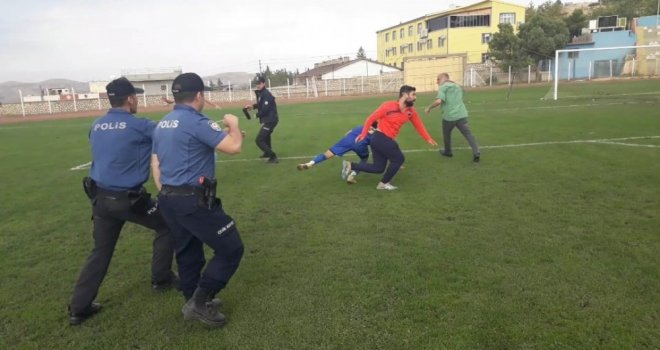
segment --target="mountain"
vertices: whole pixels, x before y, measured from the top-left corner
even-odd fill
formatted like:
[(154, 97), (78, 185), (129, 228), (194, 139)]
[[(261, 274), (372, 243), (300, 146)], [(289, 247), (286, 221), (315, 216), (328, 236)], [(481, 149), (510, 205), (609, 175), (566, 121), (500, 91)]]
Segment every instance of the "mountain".
[(65, 79), (51, 79), (40, 82), (23, 82), (9, 81), (0, 83), (0, 103), (20, 103), (19, 90), (22, 91), (23, 96), (30, 96), (41, 95), (41, 88), (74, 88), (76, 92), (89, 92), (89, 83)]

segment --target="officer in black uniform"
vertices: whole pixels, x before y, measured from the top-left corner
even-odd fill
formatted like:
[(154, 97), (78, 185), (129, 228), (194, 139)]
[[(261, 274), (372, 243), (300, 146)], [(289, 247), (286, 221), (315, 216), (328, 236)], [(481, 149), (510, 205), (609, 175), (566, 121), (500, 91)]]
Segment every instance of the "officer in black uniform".
[[(159, 122), (154, 135), (152, 162), (155, 182), (159, 190), (159, 206), (175, 240), (176, 257), (181, 281), (181, 290), (186, 300), (182, 312), (185, 320), (195, 319), (214, 327), (225, 325), (225, 316), (218, 310), (219, 302), (214, 296), (225, 287), (239, 266), (244, 250), (239, 232), (233, 219), (224, 212), (220, 199), (216, 197), (215, 151), (231, 154), (239, 153), (243, 144), (237, 116), (226, 114), (222, 122), (227, 128), (226, 132), (217, 124), (201, 113), (205, 105), (203, 92), (205, 88), (202, 80), (196, 73), (184, 73), (174, 79), (172, 86), (175, 103), (174, 109)], [(213, 249), (214, 254), (206, 266), (203, 243)]]
[(273, 152), (271, 142), (271, 136), (279, 120), (275, 98), (266, 88), (265, 79), (262, 75), (256, 78), (256, 86), (255, 90), (256, 98), (256, 103), (252, 105), (246, 105), (245, 108), (249, 110), (257, 109), (257, 117), (261, 123), (261, 127), (256, 138), (256, 144), (263, 152), (260, 158), (267, 158), (268, 163), (272, 164), (276, 164), (279, 162), (275, 153)]
[(109, 100), (112, 107), (106, 115), (94, 121), (89, 132), (89, 138), (92, 150), (92, 163), (90, 173), (83, 181), (83, 186), (92, 203), (94, 247), (81, 271), (73, 293), (69, 307), (70, 325), (78, 325), (100, 310), (101, 305), (94, 300), (108, 269), (120, 232), (126, 221), (132, 222), (154, 230), (152, 265), (152, 288), (158, 291), (178, 285), (178, 278), (171, 270), (173, 255), (173, 243), (167, 226), (161, 216), (157, 207), (142, 185), (149, 179), (152, 138), (157, 123), (143, 118), (136, 118), (133, 114), (137, 112), (138, 100), (136, 94), (144, 91), (135, 87), (125, 78), (119, 78), (109, 83), (106, 87)]

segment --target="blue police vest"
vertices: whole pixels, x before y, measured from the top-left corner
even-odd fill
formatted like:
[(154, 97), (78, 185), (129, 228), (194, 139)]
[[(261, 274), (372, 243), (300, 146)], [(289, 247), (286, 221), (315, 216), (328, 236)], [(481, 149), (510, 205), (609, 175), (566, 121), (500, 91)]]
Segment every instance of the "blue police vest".
[(163, 185), (179, 186), (186, 185), (200, 186), (198, 179), (202, 176), (215, 180), (215, 162), (214, 153), (217, 146), (227, 135), (217, 124), (188, 105), (177, 104), (172, 111), (159, 122), (154, 133), (153, 152), (157, 155), (160, 165), (160, 180)]
[(130, 113), (120, 108), (111, 108), (106, 115), (94, 121), (89, 132), (89, 139), (92, 150), (92, 163), (90, 173), (90, 177), (94, 179), (99, 187), (103, 189), (115, 191), (137, 190), (148, 180), (150, 172), (150, 161), (152, 149), (152, 138), (156, 123), (150, 120), (142, 118), (137, 118)]

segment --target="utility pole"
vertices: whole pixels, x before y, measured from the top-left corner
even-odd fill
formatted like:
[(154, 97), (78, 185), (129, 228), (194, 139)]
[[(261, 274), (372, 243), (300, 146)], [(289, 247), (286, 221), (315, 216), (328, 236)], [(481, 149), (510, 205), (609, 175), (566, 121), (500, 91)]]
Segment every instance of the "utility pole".
[(260, 59), (259, 61), (259, 72), (261, 75), (262, 71), (262, 64)]

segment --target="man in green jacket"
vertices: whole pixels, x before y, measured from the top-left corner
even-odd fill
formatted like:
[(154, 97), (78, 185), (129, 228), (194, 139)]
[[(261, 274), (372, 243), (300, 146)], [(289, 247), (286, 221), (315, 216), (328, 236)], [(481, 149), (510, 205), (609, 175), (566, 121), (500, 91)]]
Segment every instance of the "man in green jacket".
[(469, 129), (467, 120), (468, 112), (463, 101), (463, 90), (461, 86), (450, 80), (448, 73), (440, 73), (437, 78), (439, 89), (436, 99), (432, 104), (425, 108), (425, 113), (429, 113), (434, 107), (441, 106), (442, 110), (443, 137), (444, 141), (444, 150), (440, 152), (443, 156), (452, 157), (453, 155), (451, 147), (451, 133), (454, 127), (457, 127), (469, 143), (473, 153), (473, 162), (478, 163), (480, 160), (480, 151), (476, 140)]

